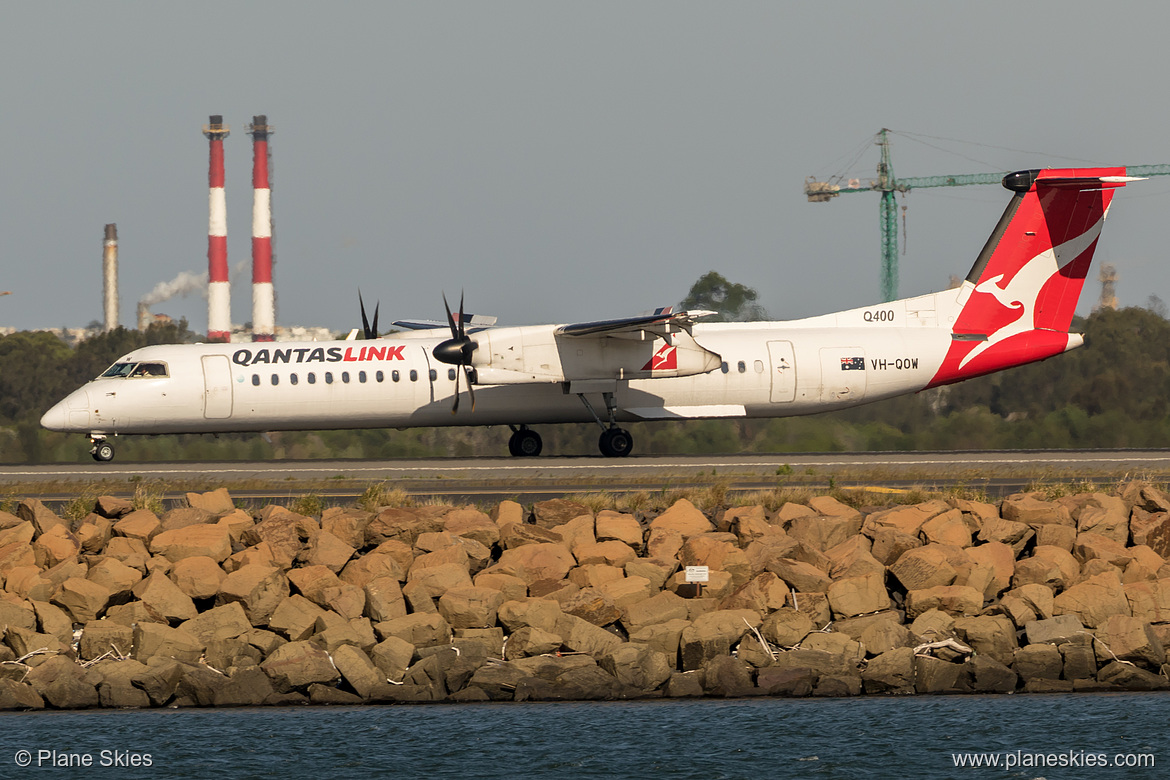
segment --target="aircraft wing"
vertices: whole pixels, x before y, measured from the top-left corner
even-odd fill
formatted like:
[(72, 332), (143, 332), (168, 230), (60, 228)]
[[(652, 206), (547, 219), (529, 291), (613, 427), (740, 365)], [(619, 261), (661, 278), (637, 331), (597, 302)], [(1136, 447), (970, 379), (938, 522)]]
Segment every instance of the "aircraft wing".
[(702, 310), (672, 312), (670, 306), (650, 314), (620, 319), (571, 324), (558, 327), (555, 331), (556, 335), (574, 337), (590, 336), (599, 334), (614, 335), (625, 333), (647, 332), (661, 334), (673, 326), (689, 333), (692, 325), (700, 318), (714, 315), (717, 312)]

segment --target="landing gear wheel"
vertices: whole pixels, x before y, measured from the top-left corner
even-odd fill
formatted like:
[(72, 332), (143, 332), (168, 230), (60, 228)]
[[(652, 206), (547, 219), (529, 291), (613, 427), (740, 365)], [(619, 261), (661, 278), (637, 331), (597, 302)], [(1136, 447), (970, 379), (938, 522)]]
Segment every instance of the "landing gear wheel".
[(603, 432), (599, 441), (599, 449), (605, 457), (624, 457), (629, 455), (633, 446), (632, 436), (627, 430), (619, 428), (610, 428)]
[(95, 443), (94, 447), (92, 451), (92, 456), (95, 461), (102, 462), (109, 462), (114, 458), (115, 452), (114, 447), (109, 443), (105, 441), (100, 441)]
[(542, 452), (542, 440), (539, 434), (532, 430), (525, 428), (520, 428), (514, 432), (509, 441), (509, 450), (511, 455), (518, 457), (536, 457)]

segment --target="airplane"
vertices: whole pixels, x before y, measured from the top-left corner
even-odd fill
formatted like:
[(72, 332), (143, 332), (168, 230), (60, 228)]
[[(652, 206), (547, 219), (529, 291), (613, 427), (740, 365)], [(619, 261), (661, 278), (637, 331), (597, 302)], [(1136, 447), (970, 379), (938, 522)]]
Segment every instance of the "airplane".
[(629, 456), (635, 443), (622, 423), (659, 420), (784, 417), (840, 409), (955, 382), (1054, 356), (1084, 344), (1082, 335), (1068, 332), (1114, 190), (1133, 180), (1123, 167), (1023, 170), (1002, 179), (1012, 199), (962, 285), (944, 291), (792, 321), (701, 323), (712, 312), (664, 309), (620, 320), (496, 328), (492, 320), (465, 315), (461, 299), (457, 318), (445, 301), (447, 323), (400, 323), (409, 330), (378, 337), (376, 308), (371, 329), (359, 294), (365, 339), (312, 342), (160, 345), (138, 348), (48, 410), (40, 422), (46, 429), (87, 434), (94, 459), (102, 463), (115, 457), (111, 437), (129, 435), (391, 427), (508, 425), (512, 430), (508, 448), (513, 457), (539, 456), (544, 445), (533, 425), (586, 422), (600, 426), (599, 450), (607, 457)]

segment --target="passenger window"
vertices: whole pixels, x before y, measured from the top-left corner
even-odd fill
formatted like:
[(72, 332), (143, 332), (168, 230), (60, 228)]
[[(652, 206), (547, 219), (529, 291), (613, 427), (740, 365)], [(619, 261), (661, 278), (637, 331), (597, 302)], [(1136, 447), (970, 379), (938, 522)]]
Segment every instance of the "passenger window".
[(418, 377), (418, 373), (417, 370), (412, 369), (409, 375), (411, 382), (417, 381)]
[(252, 374), (252, 382), (253, 386), (260, 386), (260, 377), (256, 374)]
[(279, 378), (277, 374), (272, 374), (271, 377), (271, 384), (274, 386), (278, 385), (279, 379)]
[(384, 380), (384, 372), (380, 370), (376, 372), (376, 381), (381, 384)]
[(757, 373), (764, 373), (764, 363), (757, 359), (754, 363), (754, 368)]
[(397, 370), (392, 370), (392, 382), (400, 382), (400, 372)]
[(315, 378), (315, 373), (311, 372), (310, 372), (307, 377), (309, 385), (310, 384), (315, 384), (316, 379)]
[(744, 361), (739, 361), (737, 366), (739, 373), (746, 373), (746, 366)]
[(349, 372), (342, 372), (341, 377), (343, 383), (349, 383), (350, 379)]
[(333, 380), (333, 376), (331, 372), (325, 372), (324, 376), (326, 384), (332, 384)]
[(365, 371), (360, 371), (358, 375), (359, 381), (361, 383), (365, 383), (367, 380), (367, 375)]
[(725, 361), (721, 363), (720, 369), (723, 374), (727, 374), (729, 371), (729, 364)]
[(290, 384), (294, 385), (298, 384), (298, 376), (296, 373), (292, 373), (289, 378)]
[(433, 382), (437, 380), (437, 371), (434, 369), (430, 369), (429, 374), (430, 380)]
[(452, 381), (456, 380), (456, 371), (453, 367), (448, 370), (448, 379)]

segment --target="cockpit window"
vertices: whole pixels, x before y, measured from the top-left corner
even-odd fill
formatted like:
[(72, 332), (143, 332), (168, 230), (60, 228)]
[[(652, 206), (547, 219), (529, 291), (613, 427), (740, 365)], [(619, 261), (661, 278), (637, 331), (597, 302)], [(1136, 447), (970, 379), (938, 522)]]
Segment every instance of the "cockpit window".
[(166, 364), (154, 362), (128, 363), (116, 363), (100, 375), (105, 378), (114, 377), (165, 377), (169, 376)]
[(136, 365), (135, 363), (116, 363), (100, 375), (103, 377), (124, 377), (129, 375)]

